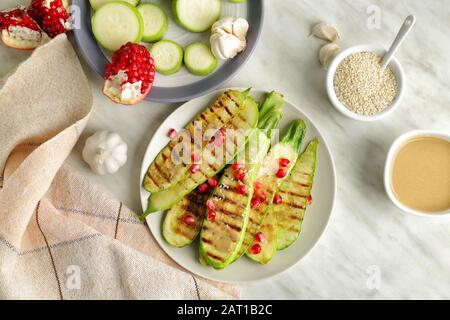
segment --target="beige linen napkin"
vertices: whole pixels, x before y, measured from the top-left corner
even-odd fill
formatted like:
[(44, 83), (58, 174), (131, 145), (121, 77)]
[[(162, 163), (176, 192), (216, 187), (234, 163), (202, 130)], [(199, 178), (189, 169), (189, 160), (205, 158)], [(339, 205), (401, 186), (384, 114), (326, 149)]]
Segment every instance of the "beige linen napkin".
[(46, 45), (36, 50), (6, 81), (0, 92), (0, 299), (218, 299), (239, 298), (239, 291), (235, 287), (209, 282), (185, 272), (164, 254), (158, 246), (146, 226), (137, 219), (137, 215), (64, 163), (85, 126), (91, 113), (92, 99), (89, 85), (73, 49), (65, 35), (61, 35)]

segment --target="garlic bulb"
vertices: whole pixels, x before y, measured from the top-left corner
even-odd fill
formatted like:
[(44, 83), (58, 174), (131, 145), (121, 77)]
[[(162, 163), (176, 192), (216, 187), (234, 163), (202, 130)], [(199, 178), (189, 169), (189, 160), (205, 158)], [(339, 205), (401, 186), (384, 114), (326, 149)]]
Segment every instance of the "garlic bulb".
[(327, 23), (323, 22), (321, 22), (313, 27), (312, 32), (313, 35), (320, 39), (328, 41), (333, 42), (337, 41), (340, 37), (338, 30), (333, 26)]
[(82, 154), (83, 158), (89, 165), (92, 171), (101, 175), (116, 173), (127, 161), (127, 153), (128, 149), (127, 145), (118, 134), (105, 131), (99, 131), (87, 139)]
[(320, 49), (319, 56), (319, 60), (322, 65), (324, 69), (328, 69), (328, 67), (331, 62), (336, 56), (340, 51), (340, 47), (336, 44), (334, 43), (330, 43), (325, 45)]
[(248, 23), (244, 18), (225, 17), (215, 23), (212, 27), (212, 33), (210, 39), (211, 49), (215, 57), (222, 60), (225, 60), (233, 58), (239, 53), (246, 49), (246, 37), (249, 27)]

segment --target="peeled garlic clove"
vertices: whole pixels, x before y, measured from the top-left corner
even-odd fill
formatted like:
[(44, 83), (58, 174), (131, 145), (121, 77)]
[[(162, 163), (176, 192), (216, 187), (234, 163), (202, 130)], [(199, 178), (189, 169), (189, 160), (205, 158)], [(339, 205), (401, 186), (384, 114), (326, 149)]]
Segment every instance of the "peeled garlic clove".
[(331, 62), (336, 56), (340, 51), (340, 47), (336, 44), (334, 43), (330, 43), (325, 45), (320, 49), (319, 56), (319, 60), (322, 65), (324, 69), (328, 69), (328, 67)]
[(321, 22), (313, 27), (312, 32), (313, 35), (320, 39), (328, 41), (333, 42), (337, 41), (340, 37), (339, 33), (335, 27), (327, 23), (323, 22)]

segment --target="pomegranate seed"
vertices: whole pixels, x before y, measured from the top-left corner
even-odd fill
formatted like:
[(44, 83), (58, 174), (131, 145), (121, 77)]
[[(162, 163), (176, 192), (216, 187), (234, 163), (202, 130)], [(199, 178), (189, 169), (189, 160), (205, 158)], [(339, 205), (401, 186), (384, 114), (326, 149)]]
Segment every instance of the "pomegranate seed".
[(214, 222), (216, 217), (216, 213), (214, 211), (210, 211), (207, 216), (207, 220), (211, 222)]
[(262, 249), (260, 245), (258, 244), (254, 244), (251, 248), (251, 253), (255, 255), (259, 254), (260, 253)]
[(311, 205), (313, 203), (313, 199), (312, 195), (309, 195), (307, 202), (308, 200), (307, 204), (308, 202), (308, 205)]
[(206, 183), (201, 184), (198, 188), (198, 192), (201, 194), (202, 194), (206, 193), (209, 189), (209, 185)]
[(283, 178), (287, 175), (287, 171), (284, 169), (279, 169), (276, 174), (277, 177), (279, 178)]
[(233, 171), (237, 171), (243, 167), (243, 165), (239, 163), (236, 162), (232, 164), (232, 169)]
[(177, 131), (175, 129), (171, 128), (168, 132), (168, 137), (172, 140), (176, 138), (177, 136)]
[(261, 203), (261, 201), (257, 198), (253, 198), (251, 202), (252, 209), (253, 208), (254, 208), (258, 207)]
[(236, 190), (239, 194), (244, 195), (248, 194), (247, 193), (247, 189), (246, 185), (242, 184), (238, 185), (240, 186), (237, 186)]
[(280, 168), (281, 167), (287, 167), (289, 164), (290, 162), (291, 161), (285, 158), (281, 158), (279, 161)]
[(226, 133), (225, 129), (224, 128), (220, 128), (222, 129), (219, 129), (214, 137), (214, 143), (216, 147), (220, 147), (224, 144)]
[(265, 238), (264, 234), (261, 232), (259, 232), (255, 234), (254, 240), (257, 242), (264, 242)]
[(200, 165), (198, 164), (192, 164), (190, 168), (190, 172), (193, 174), (199, 171), (200, 171)]
[(183, 221), (186, 225), (193, 225), (191, 224), (195, 223), (195, 219), (192, 215), (188, 214), (184, 216)]
[(218, 181), (217, 180), (213, 178), (209, 178), (208, 181), (209, 187), (210, 185), (213, 189), (214, 188), (218, 185)]
[(206, 201), (206, 206), (209, 210), (211, 212), (215, 212), (216, 208), (215, 203), (210, 199)]
[(260, 191), (256, 191), (258, 192), (255, 192), (255, 197), (261, 201), (259, 202), (264, 202), (267, 198), (264, 192)]
[(197, 162), (200, 161), (201, 158), (200, 157), (196, 152), (193, 152), (191, 155), (191, 159), (193, 162)]
[(255, 190), (259, 190), (262, 189), (262, 184), (259, 182), (255, 182), (254, 184), (254, 188)]
[(236, 171), (234, 175), (236, 180), (241, 181), (243, 181), (245, 179), (246, 175), (245, 171), (244, 171), (240, 169), (237, 171)]
[(282, 197), (278, 194), (277, 193), (274, 197), (274, 201), (273, 199), (274, 204), (278, 205), (282, 203)]

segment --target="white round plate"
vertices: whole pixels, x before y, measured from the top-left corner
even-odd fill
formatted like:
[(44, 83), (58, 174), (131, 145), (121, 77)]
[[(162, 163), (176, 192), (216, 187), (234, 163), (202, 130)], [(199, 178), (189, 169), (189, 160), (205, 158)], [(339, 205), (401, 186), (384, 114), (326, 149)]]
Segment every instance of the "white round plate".
[[(152, 233), (163, 250), (182, 267), (202, 277), (216, 281), (236, 283), (260, 280), (274, 276), (292, 267), (304, 257), (315, 245), (325, 230), (334, 206), (336, 191), (336, 177), (333, 159), (329, 148), (323, 136), (318, 129), (301, 110), (287, 100), (283, 107), (284, 116), (280, 124), (281, 135), (292, 120), (302, 118), (307, 123), (308, 130), (305, 140), (304, 146), (315, 137), (320, 138), (320, 144), (315, 179), (312, 192), (314, 202), (307, 210), (300, 237), (292, 246), (285, 250), (277, 252), (270, 264), (264, 266), (253, 262), (245, 256), (223, 270), (217, 270), (200, 264), (198, 260), (198, 241), (182, 249), (175, 248), (166, 243), (163, 238), (161, 229), (164, 216), (162, 213), (154, 213), (147, 218), (147, 223)], [(182, 128), (199, 113), (212, 103), (226, 89), (223, 89), (190, 101), (181, 106), (170, 115), (157, 130), (150, 143), (145, 154), (141, 170), (140, 192), (142, 207), (145, 212), (149, 193), (141, 186), (148, 167), (160, 151), (169, 141), (167, 134), (171, 128)], [(264, 91), (252, 90), (251, 95), (261, 102), (265, 94)]]

